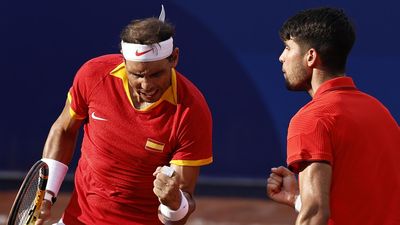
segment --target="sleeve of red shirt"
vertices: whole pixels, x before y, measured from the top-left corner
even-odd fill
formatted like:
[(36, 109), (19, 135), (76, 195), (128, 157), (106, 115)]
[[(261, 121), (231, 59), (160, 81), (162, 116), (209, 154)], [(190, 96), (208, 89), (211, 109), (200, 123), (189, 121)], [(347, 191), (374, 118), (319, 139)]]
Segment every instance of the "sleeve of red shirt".
[(74, 79), (73, 84), (69, 91), (68, 96), (69, 101), (70, 105), (70, 115), (78, 119), (83, 119), (87, 117), (88, 109), (89, 81), (88, 83), (89, 74), (92, 73), (90, 63), (85, 63), (78, 71)]
[(209, 164), (213, 161), (212, 154), (212, 119), (210, 111), (204, 100), (185, 109), (182, 116), (181, 125), (178, 131), (178, 147), (173, 156), (171, 163), (176, 165), (187, 166), (200, 166)]
[(289, 168), (294, 172), (298, 173), (299, 171), (300, 164), (305, 161), (326, 161), (331, 164), (333, 159), (332, 146), (328, 127), (321, 118), (309, 117), (297, 117), (295, 116), (290, 123), (288, 132), (287, 149), (287, 163)]

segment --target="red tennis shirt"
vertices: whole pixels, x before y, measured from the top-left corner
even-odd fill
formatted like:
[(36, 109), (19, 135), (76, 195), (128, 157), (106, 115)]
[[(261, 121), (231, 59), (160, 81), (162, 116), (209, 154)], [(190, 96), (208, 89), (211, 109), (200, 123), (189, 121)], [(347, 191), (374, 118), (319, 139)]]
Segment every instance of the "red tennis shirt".
[(187, 166), (202, 166), (212, 162), (212, 123), (211, 114), (203, 96), (197, 88), (186, 78), (172, 69), (171, 86), (166, 90), (161, 99), (142, 111), (134, 108), (129, 92), (128, 82), (122, 56), (116, 54), (99, 57), (91, 60), (84, 64), (77, 73), (68, 95), (71, 116), (80, 119), (85, 119), (83, 141), (81, 151), (81, 155), (75, 175), (75, 189), (70, 203), (64, 213), (63, 220), (67, 225), (82, 224), (161, 224), (157, 215), (159, 202), (153, 191), (154, 172), (157, 166), (172, 164)]
[(299, 163), (303, 161), (327, 161), (332, 167), (332, 178), (330, 198), (331, 216), (329, 224), (344, 225), (350, 224), (377, 225), (389, 225), (400, 224), (400, 172), (399, 168), (400, 158), (400, 132), (398, 124), (387, 109), (376, 99), (358, 90), (350, 77), (340, 77), (327, 81), (321, 85), (310, 102), (303, 107), (291, 120), (288, 131), (287, 150), (287, 163), (293, 171), (298, 172)]

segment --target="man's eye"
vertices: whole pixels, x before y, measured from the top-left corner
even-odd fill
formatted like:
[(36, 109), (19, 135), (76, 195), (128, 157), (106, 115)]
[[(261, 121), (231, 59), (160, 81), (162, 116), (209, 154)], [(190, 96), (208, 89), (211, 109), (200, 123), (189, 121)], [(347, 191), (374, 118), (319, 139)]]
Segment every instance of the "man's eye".
[(153, 76), (151, 77), (156, 77), (154, 78), (159, 77), (161, 76), (161, 73), (156, 73), (151, 75)]
[(130, 75), (136, 78), (140, 78), (144, 76), (143, 75), (130, 73)]

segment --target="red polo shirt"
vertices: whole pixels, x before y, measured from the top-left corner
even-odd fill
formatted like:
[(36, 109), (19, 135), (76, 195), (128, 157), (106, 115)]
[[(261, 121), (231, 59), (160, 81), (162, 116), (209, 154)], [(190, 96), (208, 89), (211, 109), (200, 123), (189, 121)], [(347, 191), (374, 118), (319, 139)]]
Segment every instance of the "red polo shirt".
[(358, 90), (350, 77), (339, 77), (323, 83), (316, 92), (312, 100), (302, 108), (291, 120), (288, 131), (287, 144), (287, 163), (293, 171), (298, 172), (299, 163), (303, 161), (327, 161), (332, 167), (332, 179), (330, 199), (331, 213), (330, 224), (338, 224), (389, 225), (400, 224), (400, 170), (398, 166), (400, 162), (400, 132), (398, 124), (387, 109), (376, 99)]
[(154, 172), (157, 166), (172, 164), (187, 166), (199, 166), (206, 165), (212, 162), (212, 149), (211, 133), (212, 125), (211, 114), (203, 96), (197, 88), (182, 75), (172, 69), (171, 86), (165, 92), (160, 100), (142, 110), (135, 109), (129, 92), (128, 81), (122, 56), (118, 54), (95, 58), (84, 64), (78, 72), (69, 93), (70, 109), (71, 116), (80, 119), (86, 119), (80, 160), (75, 175), (75, 191), (63, 217), (64, 222), (69, 225), (78, 224), (132, 224), (136, 225), (161, 224), (158, 218), (158, 211), (159, 202), (153, 191)]

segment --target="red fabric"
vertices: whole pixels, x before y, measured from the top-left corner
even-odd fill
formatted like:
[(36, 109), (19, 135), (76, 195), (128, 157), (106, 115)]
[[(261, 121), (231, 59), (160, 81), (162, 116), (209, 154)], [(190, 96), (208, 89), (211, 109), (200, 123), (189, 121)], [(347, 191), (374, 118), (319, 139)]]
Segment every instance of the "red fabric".
[[(119, 187), (104, 183), (98, 175), (89, 167), (85, 158), (81, 158), (79, 165), (75, 174), (75, 188), (68, 206), (63, 215), (63, 222), (68, 225), (100, 224), (98, 225), (116, 224), (121, 225), (121, 224), (144, 225), (144, 224), (159, 225), (163, 224), (158, 220), (157, 209), (159, 203), (152, 191), (152, 188), (141, 190), (137, 187), (129, 192), (125, 189)], [(143, 194), (143, 196), (134, 198), (131, 194), (135, 192)]]
[(299, 163), (305, 161), (316, 161), (320, 160), (327, 161), (333, 168), (330, 199), (331, 213), (330, 224), (340, 225), (345, 224), (360, 224), (389, 225), (400, 224), (400, 176), (398, 164), (400, 160), (400, 130), (398, 124), (383, 105), (376, 99), (356, 89), (351, 78), (347, 77), (340, 77), (325, 82), (315, 93), (313, 100), (303, 107), (292, 119), (289, 126), (287, 150), (288, 156), (287, 161), (290, 169), (298, 173)]
[[(202, 166), (211, 162), (205, 159), (212, 159), (211, 144), (211, 114), (203, 96), (195, 86), (180, 74), (176, 74), (177, 92), (177, 105), (164, 101), (155, 107), (147, 111), (137, 111), (130, 103), (121, 78), (112, 75), (109, 73), (124, 61), (120, 55), (108, 55), (94, 59), (83, 65), (77, 74), (70, 92), (72, 97), (71, 106), (72, 110), (80, 116), (87, 116), (87, 122), (84, 126), (84, 136), (81, 150), (82, 154), (75, 176), (75, 183), (76, 189), (72, 199), (64, 214), (64, 220), (67, 225), (74, 224), (79, 224), (75, 219), (87, 224), (159, 224), (157, 213), (159, 202), (152, 190), (154, 178), (152, 174), (158, 166), (167, 165), (172, 160), (184, 160), (189, 165), (194, 161), (200, 160)], [(150, 141), (163, 146), (163, 150), (155, 150), (146, 144)], [(94, 119), (98, 117), (107, 120)], [(94, 112), (96, 117), (91, 116)]]

